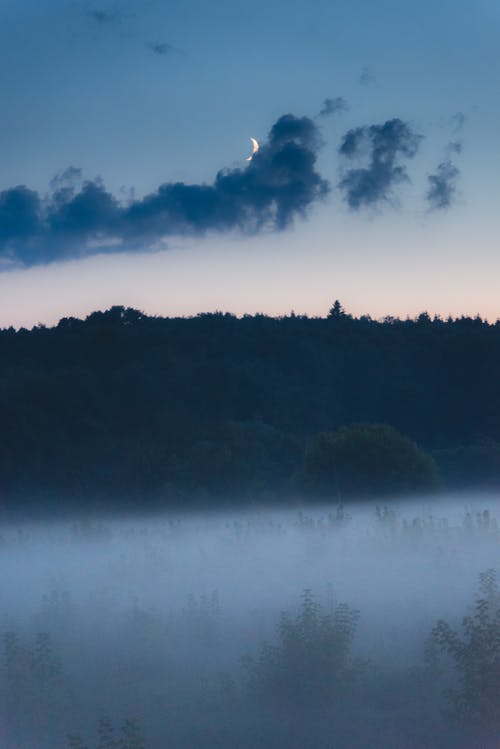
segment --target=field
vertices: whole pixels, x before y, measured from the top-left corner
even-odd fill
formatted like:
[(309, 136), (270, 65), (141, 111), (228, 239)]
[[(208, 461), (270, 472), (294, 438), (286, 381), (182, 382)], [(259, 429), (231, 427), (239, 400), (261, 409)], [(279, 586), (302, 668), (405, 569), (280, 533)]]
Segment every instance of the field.
[[(488, 495), (462, 496), (376, 506), (370, 504), (288, 511), (269, 509), (253, 513), (80, 519), (76, 521), (3, 526), (1, 546), (3, 664), (1, 673), (2, 745), (10, 749), (48, 749), (55, 746), (99, 748), (221, 747), (401, 747), (492, 746), (499, 721), (499, 602), (495, 579), (500, 560), (500, 531), (495, 516), (499, 500)], [(471, 616), (467, 632), (461, 623), (466, 614)]]

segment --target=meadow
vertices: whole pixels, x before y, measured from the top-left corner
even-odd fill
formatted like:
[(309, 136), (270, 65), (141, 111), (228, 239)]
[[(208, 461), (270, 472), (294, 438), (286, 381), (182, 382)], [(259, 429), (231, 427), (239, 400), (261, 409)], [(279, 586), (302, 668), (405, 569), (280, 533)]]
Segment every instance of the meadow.
[(7, 749), (175, 749), (243, 747), (321, 749), (444, 748), (493, 749), (500, 727), (500, 598), (496, 575), (500, 568), (499, 499), (494, 494), (462, 494), (378, 503), (259, 508), (240, 512), (202, 512), (137, 515), (85, 515), (69, 520), (2, 523), (0, 543), (0, 631), (3, 649), (0, 673), (1, 745)]

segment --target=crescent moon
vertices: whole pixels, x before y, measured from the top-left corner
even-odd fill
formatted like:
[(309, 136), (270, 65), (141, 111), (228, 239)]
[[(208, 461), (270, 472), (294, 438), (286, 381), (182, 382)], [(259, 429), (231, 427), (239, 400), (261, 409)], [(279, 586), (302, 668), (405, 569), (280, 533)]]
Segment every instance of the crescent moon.
[(258, 152), (259, 148), (259, 145), (256, 139), (252, 137), (250, 137), (253, 147), (253, 151), (251, 155), (245, 160), (250, 161), (252, 160), (254, 155)]

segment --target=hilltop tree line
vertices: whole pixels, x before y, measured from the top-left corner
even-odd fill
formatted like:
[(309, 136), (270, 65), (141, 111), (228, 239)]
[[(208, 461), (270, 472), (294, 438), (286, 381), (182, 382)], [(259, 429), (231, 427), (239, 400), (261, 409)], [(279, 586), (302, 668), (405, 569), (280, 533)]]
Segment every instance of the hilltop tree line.
[(469, 317), (444, 320), (424, 313), (414, 319), (351, 317), (336, 301), (327, 317), (244, 315), (241, 319), (229, 313), (208, 313), (189, 318), (152, 318), (134, 309), (119, 307), (91, 314), (84, 320), (64, 317), (56, 327), (0, 331), (0, 487), (3, 503), (20, 502), (22, 497), (65, 497), (66, 504), (86, 497), (145, 498), (161, 502), (209, 501), (222, 497), (301, 496), (347, 497), (429, 490), (438, 487), (500, 487), (500, 325)]

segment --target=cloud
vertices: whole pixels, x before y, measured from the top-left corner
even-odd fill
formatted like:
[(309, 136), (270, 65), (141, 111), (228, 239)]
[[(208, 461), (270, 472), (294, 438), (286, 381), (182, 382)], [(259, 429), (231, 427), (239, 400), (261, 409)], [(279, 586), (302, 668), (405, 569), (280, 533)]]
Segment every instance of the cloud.
[(166, 42), (161, 42), (157, 43), (150, 43), (147, 45), (152, 52), (158, 55), (163, 56), (167, 55), (174, 51), (174, 47)]
[(461, 154), (463, 149), (463, 145), (461, 141), (450, 141), (446, 148), (446, 153), (448, 157), (453, 155), (457, 155)]
[(452, 116), (451, 120), (451, 124), (453, 132), (456, 133), (460, 132), (463, 128), (467, 119), (465, 114), (463, 112), (459, 111)]
[(0, 246), (7, 246), (12, 241), (28, 241), (39, 233), (41, 229), (41, 200), (38, 194), (24, 186), (16, 186), (0, 193)]
[(349, 130), (345, 135), (338, 152), (345, 159), (366, 158), (369, 166), (346, 169), (339, 183), (339, 188), (344, 194), (344, 198), (351, 209), (356, 210), (364, 206), (374, 206), (382, 202), (391, 201), (394, 197), (394, 187), (400, 183), (409, 181), (407, 171), (401, 160), (415, 157), (418, 150), (422, 136), (414, 132), (409, 124), (396, 117), (382, 124), (360, 127)]
[(349, 108), (347, 102), (344, 97), (337, 97), (333, 98), (326, 98), (323, 103), (322, 109), (319, 113), (319, 116), (330, 116), (341, 113), (345, 111)]
[(368, 67), (365, 66), (362, 70), (358, 80), (361, 85), (368, 85), (372, 84), (376, 82), (376, 78), (374, 74), (370, 71)]
[[(429, 211), (445, 210), (451, 207), (455, 200), (457, 191), (457, 185), (460, 175), (460, 170), (453, 161), (454, 157), (458, 156), (462, 153), (463, 145), (460, 140), (452, 140), (446, 146), (444, 150), (444, 157), (440, 164), (437, 165), (436, 171), (427, 177), (428, 185), (426, 196)], [(459, 112), (454, 118), (458, 118), (458, 126), (453, 131), (461, 130), (465, 121), (464, 115)]]
[(454, 201), (456, 193), (456, 183), (460, 175), (460, 171), (450, 160), (446, 160), (438, 165), (436, 172), (428, 176), (428, 181), (429, 187), (426, 195), (426, 199), (429, 206), (429, 210), (445, 210), (449, 208)]
[(460, 171), (457, 166), (453, 163), (452, 158), (455, 155), (459, 155), (462, 151), (462, 143), (459, 141), (451, 141), (446, 147), (444, 160), (439, 164), (435, 172), (428, 176), (428, 190), (426, 194), (426, 200), (430, 211), (441, 210), (445, 210), (451, 207), (455, 200), (457, 189), (457, 183), (460, 176)]
[(282, 230), (290, 226), (296, 217), (305, 217), (311, 205), (329, 193), (329, 185), (316, 170), (316, 159), (321, 140), (317, 126), (310, 118), (287, 114), (277, 120), (252, 160), (242, 168), (220, 170), (211, 184), (187, 184), (180, 182), (167, 182), (145, 197), (123, 202), (110, 193), (99, 179), (83, 181), (79, 170), (72, 166), (52, 179), (50, 193), (44, 197), (22, 185), (0, 192), (0, 260), (4, 266), (16, 264), (32, 265), (62, 259), (86, 256), (97, 251), (136, 250), (148, 251), (171, 235), (202, 235), (211, 231), (222, 232), (232, 230), (253, 233), (264, 230)]
[(116, 10), (109, 10), (98, 8), (96, 8), (89, 11), (88, 14), (93, 20), (100, 24), (104, 24), (111, 23), (117, 20), (119, 16), (119, 12)]
[(50, 186), (53, 191), (69, 188), (74, 189), (76, 185), (82, 182), (83, 178), (82, 169), (72, 166), (70, 166), (59, 172), (54, 176), (50, 182)]

